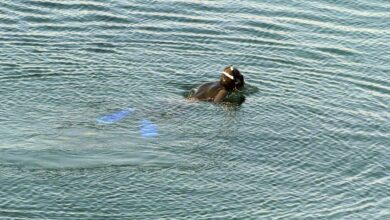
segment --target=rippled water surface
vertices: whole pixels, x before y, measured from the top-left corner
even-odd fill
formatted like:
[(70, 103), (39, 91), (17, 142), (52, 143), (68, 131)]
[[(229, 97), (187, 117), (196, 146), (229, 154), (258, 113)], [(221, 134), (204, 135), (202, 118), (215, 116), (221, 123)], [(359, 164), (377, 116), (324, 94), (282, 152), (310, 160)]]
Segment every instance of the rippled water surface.
[[(390, 2), (386, 0), (306, 1), (272, 0), (260, 1), (193, 1), (171, 0), (162, 1), (100, 0), (3, 0), (0, 4), (0, 219), (390, 219)], [(233, 63), (244, 74), (247, 84), (245, 103), (216, 105), (208, 102), (190, 102), (185, 99), (188, 92), (205, 82), (218, 80), (222, 68)], [(97, 122), (98, 117), (132, 107), (135, 111), (116, 123), (106, 124)], [(144, 137), (142, 123), (145, 119), (158, 128), (158, 137)]]

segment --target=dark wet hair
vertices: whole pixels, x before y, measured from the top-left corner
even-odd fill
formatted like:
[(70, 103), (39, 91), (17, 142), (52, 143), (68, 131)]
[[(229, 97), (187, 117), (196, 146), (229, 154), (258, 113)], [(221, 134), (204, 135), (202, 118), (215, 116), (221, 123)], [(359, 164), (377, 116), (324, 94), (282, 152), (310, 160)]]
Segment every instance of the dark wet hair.
[(234, 88), (239, 89), (244, 86), (244, 78), (240, 71), (232, 66), (229, 66), (224, 69), (224, 72), (229, 75), (232, 76), (233, 79), (232, 79), (224, 74), (224, 73), (222, 73), (220, 81), (220, 83), (226, 90), (230, 91), (236, 89)]

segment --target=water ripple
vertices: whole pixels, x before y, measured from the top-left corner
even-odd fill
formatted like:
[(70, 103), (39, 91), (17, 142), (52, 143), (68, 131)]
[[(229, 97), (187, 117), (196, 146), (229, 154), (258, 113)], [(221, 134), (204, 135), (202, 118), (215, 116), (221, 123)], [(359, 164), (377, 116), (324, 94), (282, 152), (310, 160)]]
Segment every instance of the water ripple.
[[(142, 219), (169, 218), (184, 219), (229, 218), (246, 219), (258, 218), (287, 219), (321, 218), (328, 219), (386, 219), (389, 194), (388, 180), (389, 168), (389, 114), (390, 82), (388, 76), (389, 24), (388, 1), (380, 0), (291, 2), (282, 0), (261, 2), (248, 0), (238, 2), (134, 1), (73, 0), (69, 1), (38, 0), (24, 1), (2, 1), (0, 5), (0, 180), (0, 219), (50, 218), (73, 219), (95, 218)], [(233, 63), (244, 75), (247, 83), (245, 103), (216, 105), (205, 102), (193, 102), (185, 99), (189, 92), (204, 82), (217, 81), (223, 68)], [(134, 114), (113, 125), (95, 124), (97, 117), (129, 107), (136, 109)], [(146, 118), (159, 127), (158, 137), (149, 139), (140, 135), (140, 123)]]

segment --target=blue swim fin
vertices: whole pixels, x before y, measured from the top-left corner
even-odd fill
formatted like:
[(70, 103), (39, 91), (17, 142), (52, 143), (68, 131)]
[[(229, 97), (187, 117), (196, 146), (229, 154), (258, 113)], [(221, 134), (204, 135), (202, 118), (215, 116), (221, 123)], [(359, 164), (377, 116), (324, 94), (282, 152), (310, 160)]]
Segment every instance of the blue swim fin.
[(97, 123), (104, 124), (110, 124), (118, 122), (130, 114), (134, 112), (134, 109), (130, 108), (128, 108), (126, 109), (120, 110), (120, 111), (109, 114), (96, 119)]
[(158, 129), (157, 125), (153, 123), (149, 120), (148, 119), (144, 119), (141, 121), (140, 128), (140, 132), (143, 137), (147, 138), (151, 137), (155, 137), (158, 136)]

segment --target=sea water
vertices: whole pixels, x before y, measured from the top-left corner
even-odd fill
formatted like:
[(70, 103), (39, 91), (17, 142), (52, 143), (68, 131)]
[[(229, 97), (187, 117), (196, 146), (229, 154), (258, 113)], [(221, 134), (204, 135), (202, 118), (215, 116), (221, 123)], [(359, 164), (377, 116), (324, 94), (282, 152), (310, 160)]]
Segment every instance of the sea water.
[[(386, 0), (328, 1), (323, 0), (301, 1), (274, 0), (206, 1), (167, 0), (162, 1), (102, 0), (3, 0), (0, 4), (0, 219), (390, 219), (390, 2)], [(245, 102), (218, 104), (188, 101), (185, 95), (203, 83), (218, 80), (221, 71), (228, 65), (235, 65), (246, 78)], [(134, 111), (114, 123), (97, 123), (97, 118), (132, 107)], [(155, 129), (155, 135), (143, 136), (145, 121)]]

